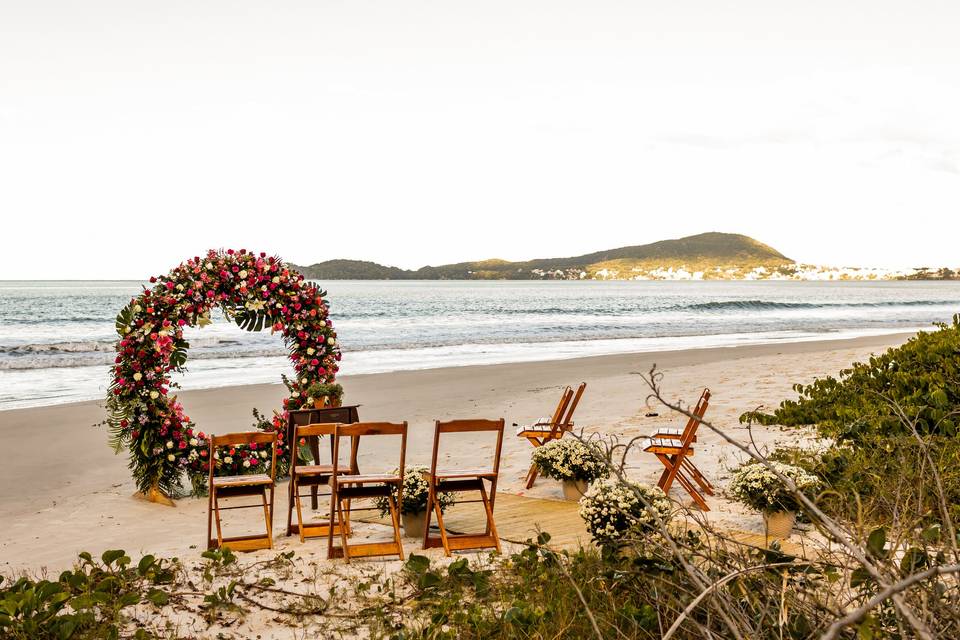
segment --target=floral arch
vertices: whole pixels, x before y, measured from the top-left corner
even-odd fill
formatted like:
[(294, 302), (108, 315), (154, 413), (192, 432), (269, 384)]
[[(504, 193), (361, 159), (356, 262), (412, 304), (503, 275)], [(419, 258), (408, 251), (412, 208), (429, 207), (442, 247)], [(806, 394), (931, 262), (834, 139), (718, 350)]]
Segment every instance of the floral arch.
[[(281, 259), (240, 249), (214, 251), (185, 261), (164, 276), (150, 278), (151, 287), (146, 287), (117, 315), (117, 354), (106, 401), (111, 444), (118, 454), (125, 446), (130, 451), (130, 467), (140, 492), (152, 500), (164, 502), (180, 490), (184, 473), (191, 479), (195, 489), (202, 485), (209, 468), (207, 436), (188, 419), (175, 395), (171, 395), (171, 373), (184, 371), (189, 345), (182, 334), (185, 327), (209, 324), (211, 311), (217, 307), (240, 327), (249, 331), (269, 330), (281, 333), (297, 376), (293, 380), (283, 377), (290, 394), (283, 402), (284, 411), (299, 408), (306, 402), (306, 391), (312, 384), (333, 382), (341, 356), (323, 290), (304, 281), (303, 275), (285, 265)], [(215, 463), (234, 473), (253, 472), (264, 466), (267, 454), (252, 447), (240, 447)], [(260, 429), (276, 429), (283, 439), (285, 421), (282, 413), (265, 420), (255, 411)], [(289, 462), (287, 442), (278, 449), (278, 459)]]

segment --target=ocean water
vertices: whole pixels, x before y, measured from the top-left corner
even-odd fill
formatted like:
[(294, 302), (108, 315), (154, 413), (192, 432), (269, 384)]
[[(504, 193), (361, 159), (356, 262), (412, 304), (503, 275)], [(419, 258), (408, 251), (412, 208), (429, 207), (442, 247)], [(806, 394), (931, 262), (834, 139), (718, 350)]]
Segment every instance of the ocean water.
[[(343, 351), (342, 374), (353, 374), (464, 365), (558, 359), (605, 354), (838, 338), (916, 330), (947, 320), (960, 311), (960, 282), (571, 282), (335, 281), (328, 283), (331, 311)], [(95, 281), (34, 282), (0, 281), (0, 410), (104, 397), (114, 353), (114, 317), (143, 283)], [(186, 389), (279, 381), (280, 373), (291, 372), (279, 335), (244, 332), (222, 318), (205, 329), (189, 329), (189, 371), (177, 380)]]

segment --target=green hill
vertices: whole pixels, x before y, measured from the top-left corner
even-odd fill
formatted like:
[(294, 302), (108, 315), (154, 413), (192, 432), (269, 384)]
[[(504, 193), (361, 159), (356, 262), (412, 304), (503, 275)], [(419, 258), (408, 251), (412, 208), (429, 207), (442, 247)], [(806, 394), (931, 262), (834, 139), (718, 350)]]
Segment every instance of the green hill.
[(758, 267), (774, 270), (792, 264), (791, 260), (772, 248), (744, 235), (712, 232), (677, 239), (665, 240), (649, 244), (624, 247), (566, 258), (546, 258), (515, 262), (496, 259), (425, 267), (415, 270), (405, 270), (364, 261), (346, 260), (333, 260), (297, 268), (309, 278), (327, 280), (338, 279), (572, 279), (600, 277), (623, 278), (642, 276), (649, 272), (670, 269), (704, 272), (704, 278), (736, 278)]

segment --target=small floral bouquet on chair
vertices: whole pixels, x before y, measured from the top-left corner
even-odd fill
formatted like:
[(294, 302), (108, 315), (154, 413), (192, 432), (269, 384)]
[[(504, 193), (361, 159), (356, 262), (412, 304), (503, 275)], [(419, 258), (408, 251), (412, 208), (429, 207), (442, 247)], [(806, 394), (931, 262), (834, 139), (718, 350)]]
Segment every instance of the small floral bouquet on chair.
[[(420, 537), (425, 520), (427, 504), (429, 493), (429, 485), (425, 475), (430, 470), (424, 466), (412, 466), (405, 469), (402, 502), (399, 506), (399, 511), (402, 518), (405, 531), (409, 537)], [(436, 499), (442, 512), (455, 503), (454, 493), (437, 493)], [(381, 517), (389, 514), (389, 505), (386, 497), (377, 497), (374, 505), (379, 509)], [(395, 501), (397, 496), (394, 488), (393, 495)], [(398, 473), (399, 469), (395, 469), (393, 473)]]
[(624, 481), (614, 478), (610, 478), (594, 483), (580, 501), (580, 514), (595, 542), (601, 546), (615, 548), (629, 542), (646, 537), (659, 530), (659, 520), (668, 521), (671, 514), (672, 504), (660, 488), (628, 480)]
[(579, 500), (586, 492), (589, 484), (595, 480), (608, 477), (609, 469), (599, 450), (576, 438), (566, 438), (551, 441), (533, 450), (532, 461), (543, 475), (562, 482), (564, 487), (564, 494), (568, 499)]
[(818, 491), (821, 485), (820, 478), (799, 467), (776, 462), (770, 462), (771, 468), (761, 463), (751, 462), (739, 468), (733, 475), (728, 491), (736, 500), (762, 513), (768, 537), (784, 538), (789, 536), (795, 523), (796, 512), (799, 506), (797, 499), (774, 472), (773, 469), (791, 480), (802, 493), (808, 494)]

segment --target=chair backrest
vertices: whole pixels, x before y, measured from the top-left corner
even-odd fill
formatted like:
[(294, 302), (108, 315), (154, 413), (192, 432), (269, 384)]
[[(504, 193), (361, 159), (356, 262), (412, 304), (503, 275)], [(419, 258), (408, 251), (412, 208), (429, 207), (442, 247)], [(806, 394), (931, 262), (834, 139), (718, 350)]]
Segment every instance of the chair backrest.
[(296, 442), (302, 437), (328, 435), (334, 435), (337, 427), (339, 423), (313, 423), (315, 424), (295, 425), (294, 437)]
[(499, 469), (505, 420), (502, 418), (498, 420), (475, 419), (465, 420), (455, 420), (442, 422), (438, 420), (435, 423), (435, 433), (430, 471), (431, 476), (435, 475), (438, 459), (440, 434), (445, 433), (488, 432), (497, 432), (497, 441), (493, 458), (493, 466), (492, 470), (495, 474), (499, 474)]
[(573, 394), (571, 387), (565, 387), (560, 400), (554, 413), (549, 423), (553, 426), (559, 425), (563, 418), (565, 410), (569, 404)]
[(215, 466), (215, 454), (218, 447), (233, 445), (247, 445), (252, 443), (261, 444), (272, 444), (270, 471), (270, 477), (275, 481), (278, 433), (273, 431), (253, 431), (251, 432), (236, 432), (218, 436), (211, 434), (209, 438), (209, 480), (211, 484), (214, 476)]
[(291, 466), (291, 473), (296, 473), (299, 458), (298, 449), (301, 438), (326, 435), (333, 436), (339, 423), (326, 423), (300, 424), (293, 423), (294, 430), (290, 444)]
[(687, 423), (682, 434), (681, 441), (683, 447), (687, 449), (692, 442), (708, 407), (711, 394), (709, 388), (704, 388), (702, 393)]
[(405, 458), (408, 428), (408, 423), (405, 421), (400, 423), (378, 422), (359, 422), (351, 424), (340, 424), (336, 425), (334, 437), (333, 462), (333, 472), (335, 478), (339, 467), (339, 456), (340, 442), (343, 437), (359, 437), (383, 435), (401, 435), (401, 444), (399, 456), (398, 474), (402, 478), (404, 474)]
[(581, 382), (572, 398), (572, 400), (569, 404), (568, 409), (561, 425), (564, 430), (569, 430), (573, 424), (573, 416), (575, 411), (587, 385), (586, 382)]

